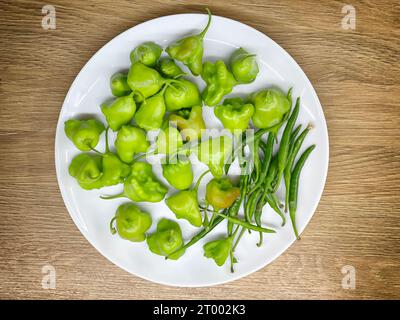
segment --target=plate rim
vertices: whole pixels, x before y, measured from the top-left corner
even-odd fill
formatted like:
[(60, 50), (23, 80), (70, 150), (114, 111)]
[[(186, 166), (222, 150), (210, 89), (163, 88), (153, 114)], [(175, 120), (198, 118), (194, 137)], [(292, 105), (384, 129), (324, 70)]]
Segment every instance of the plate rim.
[[(62, 123), (62, 115), (73, 88), (80, 77), (88, 67), (91, 60), (98, 55), (103, 49), (126, 33), (137, 27), (152, 23), (157, 20), (168, 19), (175, 17), (189, 17), (194, 15), (207, 17), (207, 14), (199, 13), (183, 13), (157, 17), (137, 24), (123, 31), (108, 41), (95, 52), (86, 62), (75, 77), (70, 85), (59, 112), (55, 135), (54, 150), (56, 174), (58, 186), (65, 206), (70, 217), (78, 229), (85, 238), (99, 253), (113, 264), (132, 275), (150, 282), (173, 287), (180, 287), (193, 288), (208, 287), (225, 284), (243, 278), (264, 268), (275, 261), (280, 256), (288, 250), (297, 240), (290, 241), (282, 247), (281, 252), (272, 255), (268, 261), (252, 268), (241, 274), (233, 277), (227, 280), (217, 281), (213, 281), (202, 284), (183, 284), (171, 283), (152, 279), (146, 276), (140, 275), (129, 270), (126, 267), (119, 264), (101, 250), (95, 243), (88, 232), (84, 228), (75, 216), (71, 214), (73, 210), (70, 203), (66, 201), (67, 197), (65, 189), (61, 182), (61, 166), (57, 152), (57, 147), (58, 135), (61, 130)], [(222, 19), (229, 23), (239, 24), (242, 27), (248, 28), (270, 41), (280, 49), (304, 77), (307, 83), (312, 89), (311, 93), (313, 97), (317, 101), (322, 112), (322, 124), (325, 132), (326, 154), (326, 160), (323, 164), (325, 174), (322, 180), (323, 186), (318, 197), (318, 201), (312, 206), (312, 213), (306, 221), (303, 229), (298, 233), (302, 234), (310, 222), (316, 211), (321, 200), (326, 184), (329, 166), (329, 156), (330, 152), (329, 143), (329, 134), (324, 111), (315, 89), (311, 82), (306, 74), (294, 58), (282, 47), (275, 41), (266, 34), (249, 25), (233, 19), (217, 15), (213, 15), (213, 19)]]

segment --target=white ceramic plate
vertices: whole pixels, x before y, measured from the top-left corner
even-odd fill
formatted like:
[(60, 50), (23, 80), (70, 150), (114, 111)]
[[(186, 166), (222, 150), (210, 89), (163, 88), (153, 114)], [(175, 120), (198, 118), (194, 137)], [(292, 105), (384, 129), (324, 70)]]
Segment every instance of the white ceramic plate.
[[(202, 241), (188, 250), (184, 256), (177, 261), (167, 260), (150, 252), (145, 242), (133, 243), (111, 235), (109, 231), (109, 222), (119, 205), (129, 199), (103, 200), (99, 199), (99, 194), (113, 194), (123, 189), (122, 185), (110, 187), (100, 190), (86, 191), (80, 188), (75, 181), (68, 173), (68, 166), (72, 158), (79, 152), (67, 138), (64, 133), (64, 121), (82, 114), (93, 114), (104, 122), (99, 106), (105, 100), (111, 97), (109, 86), (110, 76), (119, 70), (126, 70), (130, 67), (129, 53), (136, 46), (145, 41), (153, 41), (165, 47), (171, 42), (191, 32), (197, 32), (204, 27), (208, 17), (203, 14), (181, 14), (157, 18), (133, 27), (114, 38), (97, 52), (82, 69), (73, 83), (65, 99), (58, 122), (55, 143), (55, 157), (58, 182), (66, 206), (73, 220), (81, 232), (98, 251), (118, 266), (133, 274), (148, 280), (167, 285), (182, 286), (207, 286), (219, 284), (243, 277), (265, 266), (283, 253), (295, 240), (290, 221), (284, 227), (280, 227), (280, 219), (270, 208), (264, 207), (263, 221), (267, 226), (276, 228), (278, 233), (264, 236), (264, 245), (259, 248), (255, 245), (258, 240), (258, 233), (246, 234), (238, 247), (236, 255), (239, 261), (235, 266), (235, 273), (230, 272), (228, 262), (222, 267), (217, 267), (213, 260), (203, 257)], [(313, 87), (304, 73), (294, 60), (277, 44), (267, 36), (242, 23), (215, 15), (204, 41), (204, 60), (228, 59), (231, 53), (240, 46), (257, 55), (260, 68), (260, 72), (255, 82), (249, 85), (238, 85), (230, 96), (245, 94), (273, 85), (278, 86), (285, 91), (293, 86), (293, 97), (301, 96), (301, 109), (298, 122), (305, 125), (311, 122), (314, 126), (303, 145), (303, 150), (314, 142), (317, 146), (306, 163), (301, 175), (297, 221), (300, 232), (303, 231), (315, 211), (321, 196), (326, 178), (328, 166), (328, 133), (322, 108)], [(141, 208), (151, 213), (154, 222), (150, 232), (154, 230), (158, 220), (162, 217), (176, 218), (163, 201), (155, 204), (147, 203), (139, 203)], [(212, 108), (204, 108), (204, 117), (208, 128), (223, 128), (214, 116)], [(180, 224), (185, 241), (197, 230), (184, 220), (176, 220)], [(213, 239), (224, 234), (227, 225), (223, 221), (206, 239)], [(206, 167), (192, 157), (196, 178)], [(161, 174), (161, 165), (154, 165), (154, 169), (160, 180), (166, 183)], [(205, 87), (199, 76), (197, 80), (200, 87)], [(281, 187), (277, 194), (282, 198), (283, 194)], [(97, 148), (103, 150), (104, 140)], [(200, 200), (204, 195), (204, 189), (199, 195)], [(211, 176), (200, 185), (204, 186)]]

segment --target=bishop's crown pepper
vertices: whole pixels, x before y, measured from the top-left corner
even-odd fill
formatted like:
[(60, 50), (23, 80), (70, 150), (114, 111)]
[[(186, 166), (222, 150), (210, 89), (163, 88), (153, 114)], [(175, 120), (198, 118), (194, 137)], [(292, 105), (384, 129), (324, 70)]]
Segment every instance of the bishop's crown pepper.
[(191, 165), (190, 160), (186, 157), (176, 157), (167, 162), (162, 164), (162, 170), (164, 178), (168, 181), (168, 183), (176, 189), (180, 190), (184, 190), (189, 189), (193, 182), (193, 174)]
[(208, 258), (212, 258), (218, 266), (222, 266), (225, 262), (230, 253), (233, 241), (233, 237), (229, 237), (221, 239), (220, 239), (208, 242), (203, 247), (204, 252), (204, 256)]
[[(147, 243), (150, 250), (154, 253), (158, 255), (164, 256), (168, 256), (169, 259), (176, 260), (184, 254), (185, 250), (179, 250), (178, 249), (183, 246), (183, 240), (181, 230), (179, 224), (174, 221), (163, 218), (158, 222), (156, 232), (147, 237)], [(174, 252), (174, 251), (178, 250), (176, 253), (169, 255), (169, 254)]]
[(202, 114), (202, 106), (194, 106), (190, 109), (184, 109), (180, 110), (174, 114), (170, 114), (169, 119), (173, 124), (175, 124), (180, 131), (182, 136), (185, 141), (193, 141), (198, 140), (201, 136), (203, 131), (206, 127)]
[(181, 62), (186, 65), (195, 76), (201, 74), (202, 70), (203, 44), (203, 39), (211, 23), (211, 12), (207, 9), (208, 15), (208, 21), (206, 26), (201, 33), (183, 38), (171, 44), (167, 47), (166, 51), (171, 58)]
[(69, 174), (76, 179), (78, 183), (82, 188), (86, 190), (97, 189), (103, 187), (102, 178), (102, 156), (97, 154), (86, 153), (82, 153), (74, 157), (71, 162), (69, 168)]
[(214, 108), (214, 113), (216, 117), (220, 120), (224, 127), (232, 132), (239, 131), (237, 132), (246, 130), (249, 124), (250, 120), (254, 113), (254, 106), (250, 103), (244, 103), (240, 97), (235, 98), (225, 99), (222, 105), (219, 105)]
[(227, 68), (225, 64), (221, 59), (213, 63), (206, 61), (203, 66), (203, 70), (201, 76), (207, 85), (202, 94), (202, 97), (206, 105), (210, 106), (214, 106), (220, 103), (224, 96), (230, 93), (237, 82), (236, 81), (233, 75)]
[(248, 53), (244, 48), (238, 48), (232, 55), (230, 59), (230, 64), (232, 72), (236, 80), (240, 83), (250, 83), (255, 80), (259, 70), (255, 55)]
[(202, 102), (199, 90), (196, 84), (186, 79), (178, 79), (175, 83), (167, 88), (164, 95), (167, 111), (174, 111), (199, 105), (201, 106)]
[(160, 59), (158, 63), (159, 69), (162, 75), (168, 78), (176, 78), (184, 74), (184, 73), (181, 68), (177, 65), (173, 59), (166, 57)]
[(118, 131), (124, 124), (128, 124), (134, 116), (136, 109), (136, 105), (133, 97), (133, 93), (129, 94), (129, 95), (116, 98), (115, 100), (110, 103), (103, 103), (101, 106), (101, 110), (105, 117), (110, 128), (114, 131)]
[(174, 154), (181, 146), (182, 148), (183, 142), (182, 137), (179, 131), (175, 128), (171, 126), (169, 126), (160, 131), (160, 132), (156, 139), (157, 153), (162, 154)]
[(159, 58), (161, 54), (163, 49), (160, 46), (153, 42), (146, 42), (138, 46), (131, 52), (130, 57), (131, 63), (140, 62), (147, 66), (152, 67), (156, 65)]
[(238, 187), (234, 187), (231, 182), (229, 178), (222, 178), (218, 179), (214, 178), (207, 183), (206, 190), (206, 199), (207, 203), (211, 205), (214, 209), (214, 210), (218, 211), (222, 209), (229, 208), (233, 203), (240, 195), (240, 190)]
[[(151, 216), (147, 213), (140, 210), (137, 206), (130, 202), (120, 205), (117, 210), (115, 215), (110, 222), (110, 230), (112, 234), (118, 233), (121, 238), (134, 242), (141, 242), (145, 240), (146, 236), (146, 231), (151, 227), (152, 221)], [(113, 225), (115, 220), (115, 226)]]
[(147, 151), (150, 145), (146, 137), (146, 133), (142, 129), (129, 125), (124, 125), (118, 132), (117, 137), (115, 141), (115, 147), (118, 155), (123, 162), (127, 163), (131, 163), (134, 159), (134, 155), (138, 153), (142, 153)]
[(119, 72), (117, 72), (111, 77), (110, 82), (110, 86), (112, 94), (117, 97), (125, 96), (130, 94), (131, 90), (127, 83), (127, 75), (123, 73)]
[(95, 119), (81, 120), (69, 119), (64, 124), (64, 129), (67, 136), (74, 144), (79, 150), (84, 151), (89, 151), (97, 146), (99, 139), (99, 137), (105, 129), (103, 123)]

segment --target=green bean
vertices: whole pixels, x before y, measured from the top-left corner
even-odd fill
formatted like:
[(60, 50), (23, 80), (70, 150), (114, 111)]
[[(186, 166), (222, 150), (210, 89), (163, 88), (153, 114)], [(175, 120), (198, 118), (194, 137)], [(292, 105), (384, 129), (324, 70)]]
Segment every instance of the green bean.
[(311, 125), (308, 125), (306, 129), (303, 130), (303, 131), (293, 144), (287, 162), (284, 172), (284, 179), (286, 192), (285, 195), (285, 212), (287, 212), (288, 208), (289, 199), (290, 181), (293, 164), (296, 157), (298, 153), (305, 138), (312, 127)]
[(261, 227), (254, 225), (242, 220), (228, 216), (227, 215), (220, 212), (216, 212), (217, 215), (226, 219), (229, 221), (231, 221), (235, 224), (239, 225), (247, 229), (251, 230), (258, 231), (266, 233), (276, 233), (276, 231), (274, 230)]
[(289, 207), (290, 217), (295, 235), (297, 239), (300, 239), (296, 225), (296, 215), (298, 195), (298, 190), (300, 174), (306, 160), (315, 147), (314, 144), (306, 149), (300, 157), (296, 164), (294, 168), (291, 176), (289, 196)]
[(280, 145), (278, 153), (278, 175), (277, 180), (273, 189), (274, 193), (279, 186), (279, 184), (287, 161), (290, 141), (290, 137), (299, 112), (300, 104), (300, 98), (297, 98), (295, 107), (291, 115), (288, 120), (284, 131), (282, 136)]

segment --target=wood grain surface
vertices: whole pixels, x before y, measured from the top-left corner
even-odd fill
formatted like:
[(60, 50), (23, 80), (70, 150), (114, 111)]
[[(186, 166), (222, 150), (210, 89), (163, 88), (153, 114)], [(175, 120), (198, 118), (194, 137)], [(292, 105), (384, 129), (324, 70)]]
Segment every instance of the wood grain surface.
[[(341, 299), (400, 298), (400, 75), (400, 7), (396, 1), (316, 1), (216, 0), (199, 3), (188, 1), (146, 1), (142, 0), (84, 1), (75, 0), (23, 1), (0, 0), (0, 276), (0, 299), (79, 299), (83, 298), (122, 299), (315, 299)], [(294, 57), (313, 83), (324, 109), (330, 137), (330, 164), (325, 190), (315, 215), (306, 229), (303, 238), (270, 265), (247, 277), (224, 285), (206, 288), (176, 288), (154, 284), (131, 275), (111, 263), (93, 248), (76, 228), (65, 207), (57, 185), (54, 162), (54, 139), (57, 119), (67, 90), (81, 68), (100, 47), (121, 32), (137, 24), (156, 17), (178, 13), (203, 12), (206, 4), (214, 14), (236, 19), (265, 33), (277, 42)], [(44, 30), (41, 26), (42, 8), (46, 3), (56, 7), (56, 30)], [(345, 30), (341, 28), (342, 6), (350, 3), (356, 10), (356, 30)], [(57, 277), (56, 290), (42, 289), (42, 267), (48, 264), (55, 266)], [(342, 268), (346, 265), (354, 266), (356, 273), (356, 286), (354, 290), (342, 288)]]

